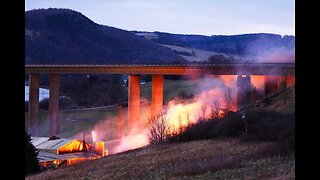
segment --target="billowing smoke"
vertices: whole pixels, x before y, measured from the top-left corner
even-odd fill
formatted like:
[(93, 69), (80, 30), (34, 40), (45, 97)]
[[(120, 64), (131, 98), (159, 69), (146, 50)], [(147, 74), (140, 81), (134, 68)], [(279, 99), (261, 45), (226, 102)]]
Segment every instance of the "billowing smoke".
[(258, 55), (255, 60), (257, 61), (255, 62), (270, 63), (294, 63), (295, 61), (295, 49), (293, 48), (294, 49), (283, 47), (277, 47), (279, 48), (275, 48), (264, 51), (259, 54)]
[(246, 45), (245, 54), (250, 60), (256, 63), (294, 63), (295, 61), (295, 38), (292, 36), (270, 36), (270, 37), (266, 34), (262, 35), (257, 39), (251, 42)]
[[(184, 128), (189, 124), (198, 122), (200, 120), (206, 120), (223, 116), (227, 109), (230, 111), (236, 111), (236, 76), (207, 76), (204, 78), (196, 81), (201, 82), (196, 89), (193, 97), (187, 99), (176, 97), (164, 105), (163, 110), (163, 114), (167, 121), (171, 133), (175, 133)], [(89, 131), (90, 132), (94, 131), (94, 133), (88, 133), (87, 139), (91, 139), (90, 135), (94, 135), (93, 139), (106, 141), (105, 147), (112, 153), (117, 153), (141, 147), (149, 144), (148, 133), (149, 133), (148, 120), (150, 117), (150, 104), (147, 103), (141, 106), (141, 114), (140, 121), (130, 126), (125, 125), (122, 130), (119, 130), (119, 116), (107, 116), (102, 122), (97, 124), (94, 128)], [(127, 110), (123, 110), (124, 121), (127, 122)], [(81, 133), (77, 136), (81, 137)]]

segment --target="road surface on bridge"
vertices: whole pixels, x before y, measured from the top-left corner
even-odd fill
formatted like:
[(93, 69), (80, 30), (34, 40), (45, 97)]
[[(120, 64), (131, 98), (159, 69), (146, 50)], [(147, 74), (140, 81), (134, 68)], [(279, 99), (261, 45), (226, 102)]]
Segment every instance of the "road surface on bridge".
[(25, 73), (46, 73), (69, 74), (136, 74), (169, 75), (177, 75), (200, 74), (227, 75), (249, 74), (250, 75), (295, 75), (295, 63), (250, 63), (246, 64), (129, 64), (92, 65), (83, 64), (65, 65), (25, 65)]

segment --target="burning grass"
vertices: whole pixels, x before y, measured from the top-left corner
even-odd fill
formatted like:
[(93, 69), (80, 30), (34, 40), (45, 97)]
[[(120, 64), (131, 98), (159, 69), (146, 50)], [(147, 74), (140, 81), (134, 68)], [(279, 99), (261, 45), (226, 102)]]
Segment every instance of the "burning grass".
[[(268, 162), (266, 166), (268, 169), (273, 166), (275, 167), (282, 166), (285, 170), (272, 173), (266, 177), (283, 176), (287, 176), (289, 172), (294, 172), (294, 160), (291, 159), (287, 160), (286, 159), (280, 160), (269, 156), (268, 153), (274, 147), (274, 143), (270, 142), (242, 142), (236, 138), (223, 138), (225, 139), (195, 141), (187, 143), (163, 144), (155, 146), (151, 146), (114, 155), (99, 159), (81, 163), (68, 167), (64, 167), (54, 170), (49, 170), (36, 175), (27, 177), (26, 179), (108, 179), (125, 179), (129, 177), (131, 179), (148, 179), (188, 178), (199, 177), (197, 178), (226, 177), (225, 171), (234, 170), (244, 171), (243, 174), (250, 173), (251, 169), (255, 169), (255, 162)], [(294, 173), (290, 175), (294, 177)]]
[[(192, 125), (179, 134), (168, 138), (168, 142), (183, 142), (204, 139), (213, 139), (221, 137), (241, 137), (241, 140), (246, 141), (270, 141), (277, 142), (277, 154), (290, 154), (295, 152), (295, 115), (293, 106), (294, 102), (295, 89), (293, 87), (284, 92), (280, 93), (276, 96), (271, 98), (267, 106), (265, 106), (263, 101), (261, 101), (259, 107), (252, 107), (246, 110), (247, 132), (246, 131), (246, 125), (242, 118), (240, 112), (233, 113), (220, 119), (215, 119), (206, 121), (204, 120)], [(289, 99), (284, 102), (283, 98)], [(281, 104), (281, 108), (277, 107)]]
[[(55, 170), (49, 170), (33, 176), (27, 177), (26, 179), (125, 179), (129, 178), (132, 179), (192, 179), (196, 178), (211, 179), (249, 178), (256, 179), (264, 178), (287, 179), (294, 178), (295, 160), (294, 156), (275, 156), (276, 152), (281, 148), (288, 150), (287, 154), (294, 152), (294, 106), (290, 105), (294, 100), (294, 87), (289, 95), (281, 93), (276, 97), (272, 97), (268, 103), (261, 101), (254, 107), (254, 111), (248, 111), (248, 117), (250, 121), (247, 136), (244, 138), (243, 124), (239, 118), (239, 114), (235, 113), (228, 116), (229, 120), (216, 120), (199, 122), (203, 125), (195, 131), (191, 131), (192, 139), (198, 141), (167, 143), (142, 148), (121, 153), (96, 160), (88, 161), (67, 167), (62, 167)], [(204, 123), (211, 123), (210, 127)], [(205, 135), (204, 134), (209, 136), (205, 138), (201, 136)], [(285, 100), (280, 97), (287, 97)], [(134, 142), (134, 139), (129, 141)]]

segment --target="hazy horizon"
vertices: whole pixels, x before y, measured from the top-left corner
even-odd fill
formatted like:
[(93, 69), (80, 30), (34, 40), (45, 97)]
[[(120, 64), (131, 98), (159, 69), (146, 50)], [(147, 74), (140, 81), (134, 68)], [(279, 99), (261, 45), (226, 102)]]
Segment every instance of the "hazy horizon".
[(104, 0), (93, 0), (88, 3), (84, 0), (25, 0), (25, 11), (43, 8), (63, 8), (75, 10), (81, 13), (96, 23), (103, 25), (110, 26), (130, 31), (141, 31), (152, 32), (156, 31), (177, 34), (189, 34), (210, 36), (213, 35), (234, 35), (241, 34), (264, 33), (279, 34), (282, 36), (287, 35), (291, 35), (295, 36), (294, 18), (294, 0), (285, 0), (281, 1), (275, 0), (262, 0), (258, 1), (246, 0), (240, 2), (236, 0), (214, 1), (204, 0), (200, 2), (193, 0), (177, 0), (173, 1), (167, 0), (157, 0), (153, 1), (143, 0), (120, 0), (116, 1)]

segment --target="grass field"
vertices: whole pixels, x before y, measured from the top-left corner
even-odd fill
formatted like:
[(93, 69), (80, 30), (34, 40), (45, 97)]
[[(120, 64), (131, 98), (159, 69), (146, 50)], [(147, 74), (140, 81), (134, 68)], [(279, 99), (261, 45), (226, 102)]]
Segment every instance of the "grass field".
[[(87, 130), (89, 130), (99, 123), (105, 122), (107, 120), (117, 116), (117, 106), (103, 109), (74, 110), (68, 111), (69, 110), (60, 111), (60, 137), (71, 137)], [(198, 80), (194, 81), (188, 80), (179, 80), (175, 81), (171, 80), (165, 80), (164, 85), (164, 98), (165, 102), (177, 96), (180, 92), (194, 93), (197, 86), (200, 81)], [(48, 112), (39, 112), (39, 136), (48, 136)], [(146, 85), (141, 86), (141, 97), (146, 99), (150, 102), (151, 96), (151, 83), (147, 83)], [(108, 131), (110, 131), (109, 136), (110, 140), (116, 138), (116, 134), (117, 122), (111, 120)], [(123, 109), (125, 117), (127, 114), (127, 108)], [(25, 123), (27, 123), (28, 112), (25, 115)], [(142, 108), (141, 111), (146, 111), (147, 108)]]
[[(163, 91), (164, 99), (164, 103), (165, 103), (174, 98), (178, 96), (179, 94), (184, 93), (194, 94), (197, 92), (196, 90), (199, 86), (201, 82), (201, 80), (165, 80), (164, 83), (164, 93)], [(150, 101), (151, 97), (151, 95), (152, 83), (150, 82), (141, 87), (141, 97), (145, 98)]]
[[(116, 115), (117, 111), (118, 110), (114, 108), (110, 108), (105, 110), (104, 109), (92, 110), (94, 109), (88, 110), (65, 111), (60, 111), (60, 137), (70, 137), (82, 132), (90, 129), (96, 125), (97, 123), (102, 122), (109, 117)], [(39, 136), (48, 136), (48, 126), (49, 128), (48, 119), (48, 112), (40, 112), (39, 115)], [(27, 114), (26, 112), (25, 119), (26, 121), (27, 119)]]

